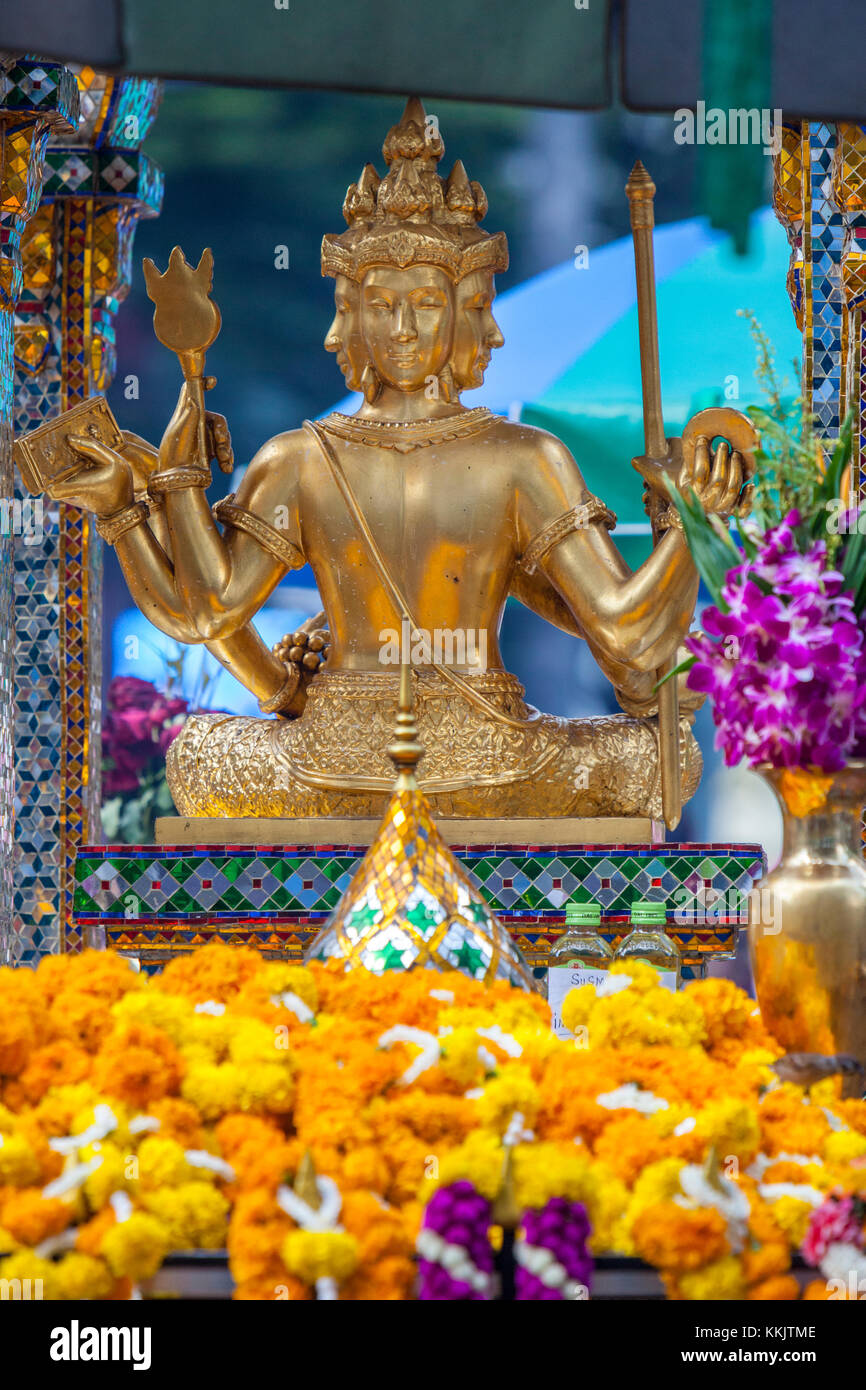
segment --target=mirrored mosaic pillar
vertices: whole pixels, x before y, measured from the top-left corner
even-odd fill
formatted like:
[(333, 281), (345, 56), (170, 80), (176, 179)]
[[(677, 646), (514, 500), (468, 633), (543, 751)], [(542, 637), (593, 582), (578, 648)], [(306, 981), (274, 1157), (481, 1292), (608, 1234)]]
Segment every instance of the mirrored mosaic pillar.
[(834, 162), (834, 197), (842, 218), (843, 238), (840, 267), (842, 288), (846, 306), (843, 330), (843, 349), (844, 365), (842, 414), (853, 408), (851, 480), (851, 494), (866, 498), (866, 357), (864, 305), (866, 301), (866, 128), (852, 123), (838, 123)]
[(780, 152), (774, 157), (774, 208), (792, 243), (788, 287), (797, 323), (803, 335), (802, 364), (802, 392), (816, 420), (816, 430), (821, 440), (835, 440), (844, 416), (843, 386), (845, 373), (844, 333), (846, 306), (841, 284), (840, 269), (844, 236), (843, 219), (835, 201), (833, 181), (836, 129), (830, 124), (804, 122), (784, 125)]
[[(77, 845), (100, 834), (102, 635), (101, 625), (102, 543), (88, 514), (46, 501), (38, 530), (15, 539), (15, 733), (16, 811), (13, 940), (17, 962), (29, 963), (45, 952), (80, 949), (81, 935), (72, 920), (73, 868)], [(28, 430), (110, 385), (116, 363), (114, 316), (130, 285), (133, 239), (138, 218), (157, 215), (162, 202), (162, 172), (138, 149), (156, 117), (161, 87), (150, 79), (109, 77), (85, 67), (75, 70), (83, 115), (75, 139), (48, 142), (42, 203), (21, 249), (25, 288), (16, 319), (16, 431)]]
[(68, 137), (74, 132), (78, 117), (78, 91), (72, 74), (60, 65), (35, 63), (6, 54), (0, 57), (0, 497), (3, 511), (0, 520), (0, 966), (12, 958), (14, 871), (14, 791), (13, 764), (14, 725), (13, 670), (13, 533), (18, 529), (13, 497), (12, 431), (13, 427), (13, 313), (22, 288), (22, 234), (39, 203), (43, 180), (43, 163), (48, 136), (52, 128)]
[(866, 296), (866, 134), (863, 127), (850, 123), (828, 124), (803, 122), (784, 125), (781, 149), (774, 162), (774, 207), (792, 245), (787, 285), (797, 322), (803, 336), (802, 391), (815, 419), (819, 437), (829, 442), (835, 440), (850, 408), (854, 413), (851, 478), (851, 495), (866, 496), (866, 362), (863, 307)]

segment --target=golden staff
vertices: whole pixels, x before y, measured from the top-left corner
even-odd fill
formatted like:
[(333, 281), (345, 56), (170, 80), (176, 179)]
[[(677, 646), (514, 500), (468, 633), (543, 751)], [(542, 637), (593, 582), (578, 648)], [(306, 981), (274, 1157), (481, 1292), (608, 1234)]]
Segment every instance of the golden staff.
[[(659, 360), (653, 241), (655, 184), (639, 159), (632, 170), (625, 188), (629, 203), (635, 259), (645, 450), (651, 468), (644, 475), (649, 482), (649, 472), (656, 476), (667, 471), (668, 450), (663, 421)], [(679, 714), (677, 680), (672, 678), (660, 685), (658, 692), (658, 720), (663, 819), (668, 829), (673, 830), (679, 823), (682, 805), (679, 748)], [(662, 535), (659, 525), (660, 515), (666, 504), (656, 488), (650, 488), (648, 505), (654, 544), (658, 544)], [(674, 652), (657, 670), (657, 681), (662, 682), (677, 663)]]

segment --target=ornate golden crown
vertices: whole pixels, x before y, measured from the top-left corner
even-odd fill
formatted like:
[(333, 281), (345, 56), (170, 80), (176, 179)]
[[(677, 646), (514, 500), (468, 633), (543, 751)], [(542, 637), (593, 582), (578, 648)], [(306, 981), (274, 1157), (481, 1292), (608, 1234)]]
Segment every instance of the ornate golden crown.
[(349, 229), (340, 235), (327, 234), (322, 241), (322, 274), (334, 276), (341, 274), (359, 283), (366, 269), (375, 264), (404, 268), (413, 264), (435, 265), (445, 270), (456, 282), (474, 270), (504, 271), (509, 263), (505, 234), (490, 235), (477, 225), (487, 213), (487, 198), (479, 183), (469, 180), (462, 162), (458, 160), (446, 180), (436, 170), (445, 148), (436, 124), (429, 122), (420, 99), (410, 98), (399, 123), (389, 130), (382, 149), (389, 171), (381, 180), (373, 165), (367, 163), (358, 182), (349, 186), (342, 210)]

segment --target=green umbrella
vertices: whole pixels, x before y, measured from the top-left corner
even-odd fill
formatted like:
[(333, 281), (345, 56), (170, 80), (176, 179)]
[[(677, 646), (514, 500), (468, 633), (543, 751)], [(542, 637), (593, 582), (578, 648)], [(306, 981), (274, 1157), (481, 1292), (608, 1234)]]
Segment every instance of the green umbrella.
[[(763, 389), (755, 374), (756, 351), (747, 320), (737, 312), (751, 309), (776, 349), (778, 364), (795, 392), (801, 342), (784, 285), (789, 247), (782, 229), (768, 209), (755, 218), (748, 256), (737, 256), (730, 241), (706, 229), (697, 250), (665, 275), (664, 242), (676, 229), (661, 227), (657, 233), (657, 290), (661, 371), (666, 434), (679, 434), (690, 416), (706, 406), (728, 404), (740, 409), (762, 400)], [(630, 564), (638, 563), (649, 551), (649, 536), (629, 534), (637, 525), (647, 533), (639, 477), (630, 466), (630, 459), (644, 451), (637, 321), (633, 264), (630, 268), (630, 306), (594, 339), (543, 389), (520, 406), (520, 419), (558, 435), (575, 455), (591, 490), (598, 493), (617, 512), (621, 525), (616, 535)], [(572, 271), (575, 316), (581, 315), (580, 293), (597, 299), (616, 289), (591, 267), (585, 272)], [(626, 274), (629, 238), (604, 271)], [(507, 342), (503, 351), (532, 352), (532, 343)]]

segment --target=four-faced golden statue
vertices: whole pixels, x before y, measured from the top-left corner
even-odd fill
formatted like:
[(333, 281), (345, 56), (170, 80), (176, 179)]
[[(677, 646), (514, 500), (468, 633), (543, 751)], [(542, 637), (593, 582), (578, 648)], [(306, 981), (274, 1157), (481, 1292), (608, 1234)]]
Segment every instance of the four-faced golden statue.
[[(211, 509), (206, 497), (212, 457), (231, 467), (226, 423), (204, 410), (204, 349), (216, 331), (205, 304), (210, 265), (193, 272), (175, 254), (164, 277), (149, 268), (148, 288), (184, 369), (184, 386), (158, 452), (130, 434), (119, 449), (79, 437), (74, 443), (90, 466), (53, 487), (53, 495), (95, 512), (101, 533), (114, 544), (135, 603), (160, 630), (185, 643), (203, 643), (261, 701), (262, 719), (214, 714), (191, 717), (169, 752), (169, 781), (180, 813), (195, 816), (372, 816), (382, 811), (394, 778), (387, 760), (404, 637), (411, 647), (417, 720), (425, 754), (418, 780), (438, 814), (456, 817), (660, 815), (656, 669), (675, 653), (691, 622), (699, 581), (668, 496), (660, 540), (643, 566), (631, 573), (610, 536), (616, 520), (602, 500), (588, 492), (574, 457), (550, 434), (461, 403), (461, 393), (481, 384), (491, 353), (503, 340), (492, 313), (495, 273), (508, 265), (505, 238), (481, 230), (487, 198), (458, 161), (447, 179), (438, 174), (443, 141), (414, 99), (384, 142), (385, 176), (368, 165), (345, 199), (346, 232), (323, 238), (322, 271), (335, 280), (336, 313), (324, 343), (364, 402), (354, 416), (337, 413), (272, 438), (254, 455), (235, 494)], [(615, 688), (622, 715), (570, 721), (535, 711), (499, 657), (498, 629), (509, 594), (586, 643)], [(310, 563), (325, 613), (269, 652), (253, 626), (254, 616), (287, 573)], [(727, 517), (739, 507), (744, 481), (741, 455), (700, 440), (685, 476), (708, 511)], [(701, 758), (689, 726), (695, 697), (684, 694), (681, 739), (683, 794), (694, 792)], [(182, 310), (184, 293), (196, 296), (186, 335)]]

